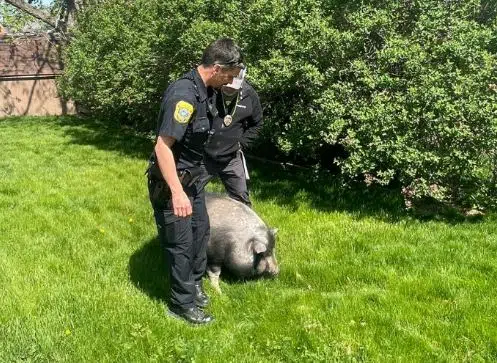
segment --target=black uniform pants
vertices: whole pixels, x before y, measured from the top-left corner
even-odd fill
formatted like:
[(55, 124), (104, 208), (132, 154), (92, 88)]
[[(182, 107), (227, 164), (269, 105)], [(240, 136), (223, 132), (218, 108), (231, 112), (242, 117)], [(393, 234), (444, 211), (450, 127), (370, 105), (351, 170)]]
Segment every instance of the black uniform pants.
[(227, 193), (231, 198), (241, 202), (251, 207), (251, 203), (247, 183), (247, 176), (246, 176), (242, 152), (238, 150), (229, 161), (223, 162), (216, 161), (208, 157), (204, 158), (204, 166), (205, 171), (201, 181), (203, 187), (212, 179), (216, 176), (220, 178), (225, 188)]
[[(178, 217), (174, 215), (169, 190), (165, 182), (150, 180), (148, 182), (150, 198), (154, 212), (160, 243), (165, 253), (170, 279), (170, 303), (178, 307), (189, 308), (194, 306), (194, 300), (196, 292), (195, 284), (201, 283), (201, 279), (205, 272), (207, 260), (206, 254), (208, 241), (210, 233), (209, 220), (206, 208), (204, 190), (196, 187), (185, 188), (185, 192), (188, 196), (192, 204), (193, 212), (191, 216), (185, 217)], [(157, 184), (162, 182), (162, 187)]]

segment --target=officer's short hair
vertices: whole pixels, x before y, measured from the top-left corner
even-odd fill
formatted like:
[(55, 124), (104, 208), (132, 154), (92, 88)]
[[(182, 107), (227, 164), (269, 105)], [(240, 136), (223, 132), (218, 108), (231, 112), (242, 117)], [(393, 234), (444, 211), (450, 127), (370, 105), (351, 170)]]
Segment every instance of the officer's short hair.
[(202, 65), (206, 66), (210, 66), (216, 64), (233, 68), (245, 68), (243, 61), (243, 57), (241, 49), (232, 39), (228, 38), (220, 38), (211, 43), (205, 50), (202, 57)]

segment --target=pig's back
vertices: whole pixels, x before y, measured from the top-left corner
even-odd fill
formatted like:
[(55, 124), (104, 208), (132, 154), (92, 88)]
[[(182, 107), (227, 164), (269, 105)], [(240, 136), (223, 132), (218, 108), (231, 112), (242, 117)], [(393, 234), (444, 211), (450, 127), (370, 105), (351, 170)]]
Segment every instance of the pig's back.
[(209, 216), (211, 229), (221, 228), (224, 230), (229, 229), (233, 234), (245, 236), (252, 236), (266, 233), (267, 227), (260, 217), (250, 208), (244, 204), (221, 194), (210, 193), (206, 193), (206, 203)]

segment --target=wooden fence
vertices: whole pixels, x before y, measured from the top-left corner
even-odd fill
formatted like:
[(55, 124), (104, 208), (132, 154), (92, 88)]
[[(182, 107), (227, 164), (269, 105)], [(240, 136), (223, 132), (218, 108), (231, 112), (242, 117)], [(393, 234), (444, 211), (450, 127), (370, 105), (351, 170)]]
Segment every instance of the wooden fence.
[(17, 37), (9, 36), (0, 37), (0, 117), (19, 115), (52, 115), (75, 114), (74, 104), (59, 97), (56, 86), (56, 77), (62, 73), (63, 69), (60, 53), (60, 45), (48, 35), (19, 36)]

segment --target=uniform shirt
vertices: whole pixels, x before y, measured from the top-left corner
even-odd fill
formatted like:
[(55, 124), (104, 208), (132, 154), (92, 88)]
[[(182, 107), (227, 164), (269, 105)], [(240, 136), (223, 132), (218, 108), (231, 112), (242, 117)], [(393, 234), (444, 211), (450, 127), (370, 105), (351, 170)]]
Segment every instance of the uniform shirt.
[[(193, 70), (171, 84), (167, 89), (163, 98), (159, 115), (157, 129), (157, 135), (173, 137), (176, 141), (171, 148), (176, 162), (177, 171), (198, 166), (202, 162), (204, 145), (209, 135), (212, 117), (211, 114), (213, 98), (213, 91), (211, 87), (206, 87), (201, 78), (197, 70)], [(156, 159), (155, 153), (152, 154), (153, 161), (157, 160)]]
[[(223, 107), (223, 98), (220, 90), (216, 95), (217, 115), (213, 118), (212, 134), (205, 146), (205, 151), (208, 157), (221, 162), (229, 161), (239, 149), (248, 147), (253, 140), (257, 137), (263, 122), (263, 117), (261, 104), (258, 96), (256, 92), (250, 84), (244, 81), (241, 88), (238, 102), (235, 106), (236, 97), (228, 107)], [(224, 125), (224, 118), (227, 114), (232, 115), (232, 123), (228, 126)]]

